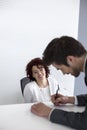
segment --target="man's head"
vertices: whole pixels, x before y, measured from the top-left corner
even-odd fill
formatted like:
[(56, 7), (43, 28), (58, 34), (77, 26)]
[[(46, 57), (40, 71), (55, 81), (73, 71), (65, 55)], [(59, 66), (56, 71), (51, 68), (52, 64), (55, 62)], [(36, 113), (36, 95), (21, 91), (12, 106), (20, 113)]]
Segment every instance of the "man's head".
[(68, 73), (66, 74), (70, 73), (75, 76), (77, 77), (79, 74), (82, 68), (81, 69), (82, 65), (82, 64), (78, 66), (78, 65), (81, 61), (82, 60), (81, 58), (85, 53), (86, 55), (86, 51), (85, 49), (80, 42), (73, 38), (68, 36), (61, 36), (63, 37), (53, 39), (48, 45), (43, 53), (43, 60), (46, 65), (48, 65), (52, 64), (58, 69), (63, 70), (61, 71), (65, 74)]

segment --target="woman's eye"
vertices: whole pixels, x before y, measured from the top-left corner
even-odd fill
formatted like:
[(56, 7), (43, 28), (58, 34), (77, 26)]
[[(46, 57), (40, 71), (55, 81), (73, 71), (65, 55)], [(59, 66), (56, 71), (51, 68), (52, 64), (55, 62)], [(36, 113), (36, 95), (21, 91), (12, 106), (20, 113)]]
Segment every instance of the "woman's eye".
[(35, 74), (38, 72), (33, 72)]

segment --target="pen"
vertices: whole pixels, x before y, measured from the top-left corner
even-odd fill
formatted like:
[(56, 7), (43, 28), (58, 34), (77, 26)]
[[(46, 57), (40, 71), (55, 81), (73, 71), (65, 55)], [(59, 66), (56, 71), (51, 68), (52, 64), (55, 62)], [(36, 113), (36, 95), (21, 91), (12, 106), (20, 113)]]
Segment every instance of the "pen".
[(59, 84), (58, 87), (56, 91), (55, 100), (58, 96)]

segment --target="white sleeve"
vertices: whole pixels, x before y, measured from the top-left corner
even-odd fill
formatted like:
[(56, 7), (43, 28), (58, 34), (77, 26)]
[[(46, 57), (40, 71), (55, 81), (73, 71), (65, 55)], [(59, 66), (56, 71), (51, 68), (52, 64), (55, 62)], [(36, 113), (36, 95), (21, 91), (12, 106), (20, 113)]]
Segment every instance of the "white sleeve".
[(75, 95), (75, 100), (74, 104), (77, 105), (78, 105), (78, 101), (76, 96)]
[(32, 92), (30, 88), (30, 85), (28, 83), (25, 87), (23, 94), (24, 98), (24, 102), (27, 103), (31, 103), (32, 101)]

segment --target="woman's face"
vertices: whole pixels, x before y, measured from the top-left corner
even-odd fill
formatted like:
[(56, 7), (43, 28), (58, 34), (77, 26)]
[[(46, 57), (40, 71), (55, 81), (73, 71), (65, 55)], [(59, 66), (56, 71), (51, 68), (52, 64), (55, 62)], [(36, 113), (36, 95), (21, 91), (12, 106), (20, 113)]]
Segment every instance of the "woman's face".
[(35, 77), (36, 81), (43, 80), (45, 77), (46, 79), (46, 73), (45, 68), (41, 65), (37, 65), (39, 66), (34, 65), (33, 67), (32, 65), (32, 75), (34, 79)]

